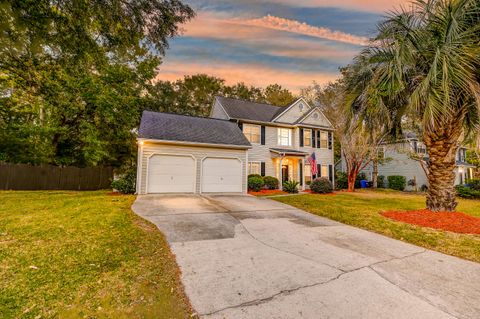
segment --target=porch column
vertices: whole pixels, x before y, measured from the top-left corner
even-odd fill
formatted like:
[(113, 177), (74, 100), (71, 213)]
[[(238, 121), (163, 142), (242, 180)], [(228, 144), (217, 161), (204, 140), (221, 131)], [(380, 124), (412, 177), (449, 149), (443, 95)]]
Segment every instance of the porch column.
[(283, 157), (280, 157), (279, 164), (279, 182), (280, 186), (279, 189), (282, 190), (283, 190), (283, 174), (282, 167)]
[(303, 157), (301, 160), (301, 165), (302, 165), (301, 169), (302, 173), (302, 190), (305, 190), (306, 186), (305, 188), (305, 160)]

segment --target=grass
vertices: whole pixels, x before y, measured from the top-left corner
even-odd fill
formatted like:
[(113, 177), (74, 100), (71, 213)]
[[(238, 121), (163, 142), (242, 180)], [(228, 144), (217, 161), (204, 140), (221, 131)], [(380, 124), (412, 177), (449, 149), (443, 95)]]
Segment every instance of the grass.
[(179, 281), (179, 271), (163, 235), (151, 224), (133, 214), (130, 209), (135, 196), (109, 196), (106, 191), (86, 192), (54, 191), (56, 192), (0, 192), (0, 277), (2, 281), (0, 288), (0, 318), (188, 318), (192, 312)]
[[(276, 197), (272, 199), (336, 221), (368, 230), (420, 246), (480, 263), (480, 235), (459, 234), (416, 226), (394, 221), (382, 216), (378, 212), (390, 210), (412, 210), (425, 208), (425, 197), (421, 195), (416, 195), (386, 190), (360, 191), (353, 193), (339, 192), (334, 196), (310, 195), (303, 195)], [(460, 200), (457, 210), (473, 216), (480, 217), (480, 201), (472, 200)]]

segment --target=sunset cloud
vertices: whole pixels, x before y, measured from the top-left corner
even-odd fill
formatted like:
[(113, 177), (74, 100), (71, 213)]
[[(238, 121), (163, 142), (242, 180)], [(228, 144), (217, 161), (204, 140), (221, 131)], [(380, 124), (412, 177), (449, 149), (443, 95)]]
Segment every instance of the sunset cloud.
[(260, 27), (277, 30), (285, 31), (309, 36), (357, 45), (366, 45), (368, 42), (368, 38), (357, 36), (339, 31), (332, 30), (328, 28), (309, 25), (303, 22), (269, 15), (261, 18), (246, 20), (235, 20), (235, 23)]

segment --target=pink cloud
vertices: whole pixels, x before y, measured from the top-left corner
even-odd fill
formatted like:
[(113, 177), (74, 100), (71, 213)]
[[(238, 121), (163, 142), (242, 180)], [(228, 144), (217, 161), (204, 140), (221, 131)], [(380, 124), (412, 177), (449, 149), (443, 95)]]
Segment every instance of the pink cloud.
[(201, 73), (212, 75), (225, 79), (227, 84), (231, 85), (240, 82), (261, 87), (276, 83), (288, 88), (296, 93), (314, 81), (320, 84), (324, 84), (339, 78), (339, 73), (322, 73), (298, 72), (287, 70), (280, 70), (256, 64), (244, 64), (240, 65), (222, 62), (218, 64), (214, 64), (208, 65), (204, 64), (179, 62), (167, 62), (160, 66), (159, 73), (156, 80), (167, 80), (172, 81), (183, 78), (186, 75), (191, 75)]
[(285, 31), (320, 38), (341, 42), (357, 45), (366, 45), (368, 41), (368, 38), (337, 31), (322, 27), (318, 27), (294, 20), (268, 15), (261, 18), (246, 20), (234, 20), (237, 24), (249, 25), (271, 29)]
[[(299, 6), (308, 7), (338, 7), (354, 9), (365, 11), (374, 11), (381, 12), (390, 11), (401, 6), (406, 6), (410, 4), (412, 0), (344, 0), (295, 0), (295, 5)], [(267, 0), (266, 2), (280, 3), (290, 5), (292, 4), (292, 0)]]

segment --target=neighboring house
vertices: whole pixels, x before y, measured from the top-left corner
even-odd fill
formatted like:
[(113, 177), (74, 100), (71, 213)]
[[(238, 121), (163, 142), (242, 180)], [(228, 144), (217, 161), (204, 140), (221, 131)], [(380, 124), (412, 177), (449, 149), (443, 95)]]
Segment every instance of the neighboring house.
[[(428, 180), (424, 170), (420, 161), (413, 158), (423, 159), (424, 163), (428, 163), (428, 156), (426, 146), (412, 133), (406, 133), (403, 140), (393, 143), (385, 144), (380, 151), (380, 156), (385, 159), (384, 163), (378, 165), (378, 175), (382, 175), (386, 177), (393, 175), (398, 175), (405, 176), (408, 184), (408, 180), (415, 180), (417, 189), (420, 189), (423, 185), (428, 186)], [(473, 177), (473, 170), (474, 166), (466, 162), (466, 147), (459, 147), (456, 156), (455, 181), (455, 185), (464, 184), (466, 180)], [(373, 167), (370, 163), (362, 172), (366, 173), (368, 179), (372, 179)], [(407, 185), (407, 190), (412, 190), (416, 187)]]
[(277, 177), (280, 181), (293, 180), (299, 181), (303, 190), (311, 178), (311, 166), (306, 159), (314, 152), (317, 160), (318, 176), (323, 176), (333, 181), (333, 144), (332, 127), (319, 108), (309, 106), (304, 99), (299, 99), (286, 107), (282, 107), (216, 96), (210, 118), (194, 117), (163, 113), (143, 112), (138, 139), (137, 194), (154, 193), (245, 193), (247, 189), (247, 174), (257, 174)]

